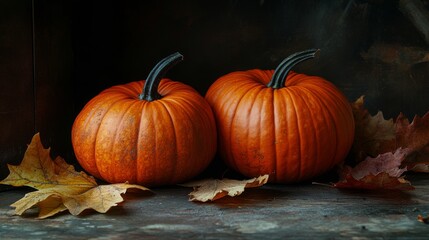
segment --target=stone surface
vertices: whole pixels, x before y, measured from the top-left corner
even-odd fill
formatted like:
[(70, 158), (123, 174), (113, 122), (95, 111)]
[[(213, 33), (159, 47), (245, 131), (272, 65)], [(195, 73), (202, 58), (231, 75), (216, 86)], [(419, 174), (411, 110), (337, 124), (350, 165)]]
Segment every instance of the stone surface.
[(233, 198), (226, 198), (210, 203), (196, 203), (188, 201), (189, 188), (173, 187), (153, 189), (154, 194), (144, 193), (129, 193), (125, 195), (126, 201), (105, 214), (99, 214), (88, 210), (78, 217), (66, 213), (44, 220), (36, 220), (36, 210), (21, 216), (14, 216), (9, 205), (23, 196), (29, 189), (14, 189), (0, 193), (0, 239), (119, 239), (136, 237), (148, 239), (272, 239), (426, 239), (429, 233), (429, 226), (416, 220), (418, 215), (429, 216), (429, 177), (419, 174), (408, 177), (416, 188), (414, 191), (403, 192), (393, 191), (345, 191), (319, 185), (306, 184), (285, 186), (270, 184), (257, 189), (248, 189), (240, 196)]

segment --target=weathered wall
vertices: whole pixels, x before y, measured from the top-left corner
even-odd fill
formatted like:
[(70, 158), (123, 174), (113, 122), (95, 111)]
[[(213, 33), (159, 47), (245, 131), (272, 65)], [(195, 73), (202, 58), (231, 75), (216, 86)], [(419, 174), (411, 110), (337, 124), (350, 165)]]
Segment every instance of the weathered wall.
[[(204, 94), (212, 82), (222, 75), (232, 71), (256, 68), (273, 69), (282, 59), (291, 53), (309, 48), (321, 48), (320, 57), (297, 66), (296, 71), (323, 76), (337, 85), (351, 101), (362, 95), (366, 96), (367, 106), (372, 113), (382, 109), (386, 117), (395, 117), (401, 111), (410, 117), (417, 113), (421, 115), (429, 110), (429, 50), (425, 38), (408, 16), (399, 10), (401, 1), (375, 1), (343, 0), (319, 1), (315, 0), (295, 1), (254, 0), (190, 1), (122, 1), (108, 0), (78, 1), (30, 0), (14, 1), (0, 0), (0, 135), (0, 177), (7, 173), (5, 163), (19, 161), (33, 133), (40, 132), (46, 146), (51, 146), (54, 154), (60, 154), (70, 162), (74, 162), (70, 139), (70, 131), (73, 120), (85, 103), (103, 89), (115, 85), (145, 78), (156, 62), (168, 54), (178, 51), (185, 55), (185, 60), (169, 72), (168, 77), (189, 84)], [(429, 9), (427, 1), (421, 1), (424, 12)]]

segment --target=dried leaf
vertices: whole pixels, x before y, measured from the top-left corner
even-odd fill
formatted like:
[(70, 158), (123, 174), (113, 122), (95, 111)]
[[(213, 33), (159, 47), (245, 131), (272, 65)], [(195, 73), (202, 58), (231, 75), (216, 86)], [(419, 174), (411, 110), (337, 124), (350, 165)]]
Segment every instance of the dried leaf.
[(379, 173), (384, 172), (393, 177), (400, 177), (406, 170), (406, 168), (400, 168), (402, 162), (408, 154), (409, 150), (400, 148), (393, 153), (388, 153), (382, 154), (375, 158), (371, 158), (369, 157), (364, 161), (358, 164), (351, 172), (352, 176), (356, 179), (361, 179), (367, 175), (371, 174), (375, 175)]
[(353, 146), (353, 150), (357, 163), (369, 156), (374, 157), (379, 155), (379, 154), (391, 151), (395, 149), (388, 149), (395, 140), (395, 129), (393, 119), (385, 120), (382, 112), (380, 110), (375, 116), (371, 116), (367, 109), (364, 108), (364, 96), (361, 97), (351, 104), (355, 121), (355, 136)]
[(68, 209), (67, 208), (63, 203), (62, 199), (57, 196), (53, 195), (42, 201), (38, 203), (37, 204), (37, 205), (39, 209), (39, 214), (38, 218), (42, 219), (45, 218), (50, 217), (56, 214), (64, 211)]
[(410, 169), (421, 169), (423, 166), (416, 168), (416, 165), (425, 165), (429, 164), (429, 112), (422, 117), (415, 116), (411, 124), (409, 122), (407, 118), (401, 113), (398, 117), (395, 122), (396, 134), (396, 138), (394, 148), (400, 148), (398, 147), (408, 148), (410, 152), (405, 160), (403, 164), (407, 166), (409, 170)]
[(10, 173), (7, 178), (1, 181), (0, 183), (3, 184), (15, 186), (26, 186), (39, 189), (49, 188), (64, 185), (68, 186), (73, 185), (73, 190), (80, 191), (80, 188), (87, 189), (98, 185), (97, 184), (94, 178), (82, 172), (76, 172), (73, 166), (68, 164), (60, 157), (58, 157), (53, 161), (50, 156), (50, 149), (44, 149), (40, 139), (40, 134), (35, 134), (24, 155), (24, 158), (19, 166), (8, 165)]
[(93, 209), (99, 212), (104, 213), (114, 206), (123, 201), (121, 194), (125, 193), (127, 189), (134, 188), (144, 190), (150, 190), (142, 186), (124, 183), (122, 184), (98, 185), (93, 177), (83, 172), (76, 172), (73, 166), (66, 163), (62, 158), (58, 157), (53, 161), (50, 156), (50, 149), (44, 149), (39, 134), (35, 134), (28, 148), (20, 165), (16, 166), (8, 165), (10, 173), (0, 184), (5, 184), (15, 186), (29, 186), (38, 190), (28, 193), (21, 199), (11, 205), (14, 208), (17, 215), (21, 215), (27, 210), (35, 206), (39, 207), (39, 218), (44, 218), (52, 216), (60, 212), (67, 210), (74, 215), (80, 214), (84, 209)]
[(214, 201), (223, 197), (227, 196), (231, 196), (231, 197), (239, 195), (244, 192), (245, 188), (252, 188), (261, 186), (267, 183), (269, 175), (264, 175), (259, 177), (246, 180), (240, 180), (224, 179), (220, 180), (216, 179), (209, 179), (182, 184), (181, 186), (189, 187), (193, 187), (194, 191), (189, 194), (190, 198), (189, 201), (199, 201), (201, 202)]
[(339, 182), (334, 184), (335, 187), (342, 188), (354, 188), (377, 189), (381, 188), (390, 189), (413, 189), (410, 183), (400, 176), (406, 171), (412, 171), (429, 172), (429, 112), (422, 117), (416, 116), (410, 125), (408, 120), (401, 112), (394, 122), (390, 119), (386, 121), (380, 111), (375, 116), (371, 116), (368, 111), (364, 108), (364, 100), (361, 96), (356, 102), (352, 103), (352, 107), (355, 119), (356, 129), (356, 133), (353, 148), (353, 153), (358, 165), (354, 168), (347, 166), (343, 168)]
[(418, 215), (417, 220), (420, 222), (427, 224), (429, 223), (429, 216), (427, 217), (423, 217), (422, 215)]
[(340, 176), (340, 182), (333, 184), (334, 187), (339, 188), (375, 189), (388, 189), (411, 190), (415, 188), (408, 181), (401, 177), (403, 173), (408, 169), (404, 168), (401, 168), (401, 164), (410, 150), (401, 148), (393, 153), (389, 152), (389, 153), (382, 154), (375, 158), (367, 157), (367, 159), (363, 161), (353, 168), (346, 166), (342, 169)]
[(409, 170), (414, 169), (421, 169), (422, 166), (415, 168), (417, 164), (429, 165), (429, 112), (422, 117), (415, 116), (411, 124), (407, 118), (401, 112), (393, 123), (392, 119), (385, 120), (381, 112), (378, 112), (375, 116), (371, 116), (368, 111), (364, 108), (364, 98), (362, 96), (352, 104), (356, 127), (356, 132), (353, 146), (353, 150), (357, 162), (364, 160), (367, 156), (374, 157), (382, 153), (393, 152), (400, 148), (406, 148), (410, 151), (403, 164), (407, 166)]
[(64, 199), (64, 204), (69, 210), (73, 215), (79, 215), (83, 210), (91, 208), (97, 211), (97, 212), (104, 213), (108, 211), (112, 206), (116, 206), (116, 204), (123, 201), (121, 194), (125, 193), (129, 188), (133, 188), (143, 190), (148, 190), (148, 189), (139, 185), (136, 185), (124, 183), (119, 184), (101, 185), (97, 187), (89, 189), (89, 190), (79, 195), (75, 195), (69, 196)]
[(388, 175), (387, 173), (382, 172), (376, 175), (368, 175), (361, 179), (357, 180), (352, 177), (353, 176), (347, 175), (343, 181), (333, 184), (334, 187), (339, 188), (367, 189), (368, 190), (386, 189), (407, 190), (414, 190), (414, 188), (410, 182), (401, 177), (393, 177)]

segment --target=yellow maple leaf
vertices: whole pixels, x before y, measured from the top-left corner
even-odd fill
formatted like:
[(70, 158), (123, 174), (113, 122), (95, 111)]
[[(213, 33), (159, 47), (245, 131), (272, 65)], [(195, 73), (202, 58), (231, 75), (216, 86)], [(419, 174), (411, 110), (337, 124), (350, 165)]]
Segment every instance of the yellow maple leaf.
[(35, 206), (39, 207), (39, 218), (44, 218), (52, 216), (60, 212), (67, 210), (73, 215), (77, 215), (86, 209), (93, 209), (99, 212), (104, 213), (114, 206), (123, 201), (121, 194), (125, 193), (129, 188), (134, 188), (142, 190), (150, 190), (142, 186), (125, 183), (106, 185), (98, 185), (93, 177), (83, 172), (77, 172), (72, 165), (67, 164), (64, 159), (58, 157), (53, 161), (50, 156), (50, 149), (45, 149), (40, 141), (40, 136), (37, 132), (33, 137), (25, 153), (21, 164), (17, 166), (8, 165), (10, 173), (0, 184), (16, 186), (28, 186), (38, 190), (28, 193), (21, 199), (11, 205), (14, 208), (17, 215), (21, 215), (27, 210)]
[(220, 180), (216, 179), (209, 179), (197, 181), (181, 184), (181, 186), (188, 187), (193, 187), (194, 191), (189, 194), (190, 198), (189, 201), (197, 201), (202, 202), (213, 201), (221, 198), (227, 196), (233, 197), (239, 195), (244, 192), (245, 188), (252, 188), (261, 186), (267, 183), (269, 175), (268, 174), (247, 180), (242, 180), (224, 179)]

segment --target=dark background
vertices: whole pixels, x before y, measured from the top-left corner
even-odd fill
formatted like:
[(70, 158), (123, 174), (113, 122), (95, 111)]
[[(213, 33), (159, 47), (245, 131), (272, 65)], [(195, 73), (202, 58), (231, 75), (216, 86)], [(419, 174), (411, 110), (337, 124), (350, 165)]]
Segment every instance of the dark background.
[[(186, 59), (167, 74), (169, 78), (191, 85), (203, 95), (217, 78), (229, 72), (256, 68), (273, 70), (283, 58), (294, 52), (310, 48), (321, 48), (320, 57), (296, 66), (295, 71), (322, 76), (337, 85), (352, 102), (362, 95), (366, 96), (366, 106), (373, 115), (381, 109), (386, 118), (396, 117), (401, 111), (409, 117), (426, 113), (429, 109), (429, 60), (428, 41), (402, 9), (402, 1), (316, 0), (256, 0), (176, 1), (158, 0), (132, 1), (96, 0), (92, 1), (74, 0), (0, 0), (0, 178), (6, 177), (6, 163), (19, 163), (33, 134), (40, 131), (44, 146), (51, 146), (53, 156), (62, 155), (69, 163), (75, 163), (70, 137), (70, 131), (74, 119), (86, 102), (104, 89), (114, 85), (145, 79), (151, 68), (162, 58), (179, 50)], [(429, 8), (428, 1), (412, 1), (420, 3), (420, 9), (426, 12)]]

